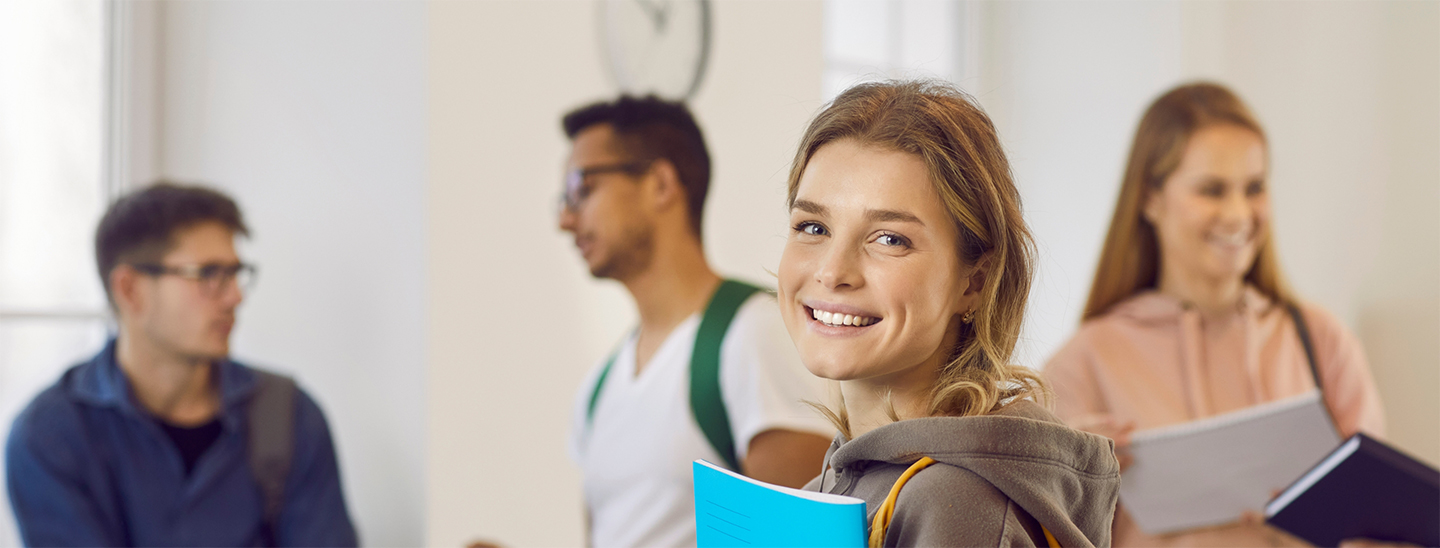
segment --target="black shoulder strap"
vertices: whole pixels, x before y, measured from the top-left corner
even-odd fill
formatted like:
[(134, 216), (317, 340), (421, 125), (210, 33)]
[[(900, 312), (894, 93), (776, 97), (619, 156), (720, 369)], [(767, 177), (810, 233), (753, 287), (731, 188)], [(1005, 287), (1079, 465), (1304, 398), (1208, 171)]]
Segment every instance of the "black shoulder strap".
[(1311, 337), (1306, 323), (1298, 307), (1292, 303), (1288, 303), (1286, 307), (1294, 322), (1299, 337), (1305, 351), (1312, 376), (1317, 388), (1323, 392), (1323, 386), (1319, 372)]
[(724, 338), (740, 307), (752, 294), (763, 290), (759, 287), (733, 280), (724, 280), (712, 296), (701, 319), (692, 353), (690, 373), (690, 403), (692, 414), (703, 433), (731, 470), (739, 473), (741, 469), (735, 446), (733, 433), (721, 392), (720, 369), (720, 351)]
[(285, 486), (294, 452), (294, 429), (297, 388), (293, 379), (282, 375), (252, 369), (256, 375), (257, 385), (248, 407), (248, 454), (251, 471), (261, 491), (263, 503), (263, 542), (269, 546), (277, 545), (276, 529), (283, 503)]

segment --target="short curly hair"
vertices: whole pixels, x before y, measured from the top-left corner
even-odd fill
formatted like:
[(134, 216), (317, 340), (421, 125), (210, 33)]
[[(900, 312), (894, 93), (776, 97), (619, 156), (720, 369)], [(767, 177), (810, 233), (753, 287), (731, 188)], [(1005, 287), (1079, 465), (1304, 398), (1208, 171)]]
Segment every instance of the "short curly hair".
[(581, 131), (600, 124), (609, 124), (617, 135), (620, 147), (637, 160), (665, 159), (674, 165), (686, 193), (690, 224), (697, 238), (701, 238), (703, 211), (711, 174), (711, 160), (701, 131), (694, 117), (684, 103), (665, 100), (652, 95), (641, 97), (622, 95), (615, 100), (593, 103), (579, 108), (565, 115), (562, 121), (562, 126), (568, 138), (573, 140)]
[(166, 181), (161, 181), (122, 196), (111, 204), (100, 221), (95, 233), (95, 256), (97, 269), (107, 296), (113, 304), (113, 296), (109, 282), (110, 274), (118, 265), (160, 261), (173, 247), (175, 233), (204, 222), (218, 222), (236, 235), (249, 236), (249, 230), (237, 205), (230, 197), (216, 190), (199, 186), (182, 185)]

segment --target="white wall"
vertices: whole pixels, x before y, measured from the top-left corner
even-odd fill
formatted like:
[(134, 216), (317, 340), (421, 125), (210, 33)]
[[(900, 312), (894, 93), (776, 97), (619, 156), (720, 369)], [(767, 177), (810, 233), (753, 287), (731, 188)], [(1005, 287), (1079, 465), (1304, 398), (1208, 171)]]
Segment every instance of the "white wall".
[[(566, 237), (555, 228), (554, 205), (567, 144), (557, 122), (568, 109), (615, 92), (600, 59), (596, 2), (173, 2), (162, 9), (158, 169), (163, 175), (214, 182), (237, 196), (257, 236), (244, 252), (263, 268), (235, 336), (238, 357), (295, 373), (327, 411), (338, 445), (351, 508), (366, 545), (450, 545), (487, 537), (512, 545), (579, 545), (582, 539), (580, 480), (564, 448), (570, 409), (581, 377), (636, 320), (627, 295), (616, 284), (591, 280)], [(1037, 366), (1075, 329), (1132, 133), (1144, 106), (1163, 90), (1190, 77), (1215, 77), (1234, 86), (1258, 111), (1273, 141), (1277, 229), (1282, 258), (1299, 290), (1349, 321), (1366, 344), (1390, 414), (1392, 439), (1433, 462), (1440, 460), (1440, 378), (1440, 230), (1434, 208), (1440, 201), (1437, 3), (988, 3), (957, 11), (978, 20), (978, 53), (966, 49), (965, 85), (990, 111), (1008, 148), (1041, 249), (1040, 270), (1021, 357)], [(822, 11), (819, 0), (715, 2), (716, 39), (710, 72), (693, 106), (711, 143), (716, 175), (705, 222), (709, 255), (720, 272), (769, 283), (784, 241), (784, 178), (801, 130), (822, 102)]]
[(1365, 347), (1386, 407), (1390, 438), (1405, 449), (1436, 464), (1440, 460), (1440, 317), (1440, 145), (1440, 2), (1206, 3), (1190, 7), (1187, 48), (1200, 53), (1189, 68), (1192, 72), (1229, 81), (1251, 103), (1269, 132), (1272, 154), (1277, 238), (1283, 264), (1301, 295), (1331, 309), (1357, 331)]
[(1037, 243), (1037, 270), (1025, 329), (1018, 350), (1019, 363), (1038, 368), (1075, 331), (1111, 213), (1131, 136), (1146, 102), (1182, 78), (1179, 4), (1168, 3), (1106, 2), (1028, 2), (986, 4), (981, 75), (971, 89), (996, 122), (1024, 201), (1025, 214)]
[[(571, 108), (615, 93), (600, 59), (596, 2), (498, 2), (432, 3), (430, 21), (429, 323), (429, 503), (426, 544), (450, 545), (485, 536), (513, 545), (572, 546), (583, 544), (580, 477), (565, 452), (570, 410), (582, 377), (636, 321), (628, 296), (614, 283), (591, 281), (567, 237), (556, 229), (555, 205), (567, 146), (558, 119)], [(715, 166), (705, 228), (710, 258), (720, 272), (765, 282), (777, 263), (784, 236), (783, 184), (790, 156), (806, 121), (820, 104), (820, 2), (714, 2), (715, 42), (710, 68), (693, 108), (709, 140)]]
[(214, 183), (230, 192), (241, 205), (255, 237), (241, 252), (261, 267), (258, 283), (242, 307), (234, 342), (234, 355), (252, 364), (292, 373), (326, 412), (337, 447), (350, 512), (366, 545), (417, 545), (422, 542), (425, 507), (425, 249), (425, 4), (392, 2), (174, 2), (163, 5), (159, 172), (174, 178)]
[(1400, 446), (1432, 462), (1440, 462), (1440, 345), (1434, 343), (1440, 331), (1440, 177), (1435, 154), (1440, 148), (1440, 4), (1387, 2), (1157, 2), (987, 3), (982, 76), (972, 89), (994, 117), (1009, 154), (1039, 246), (1040, 265), (1021, 349), (1021, 363), (1038, 366), (1073, 333), (1083, 308), (1133, 132), (1145, 107), (1164, 90), (1188, 80), (1207, 77), (1231, 86), (1253, 107), (1267, 130), (1271, 146), (1276, 238), (1282, 262), (1301, 295), (1335, 312), (1363, 339), (1389, 416), (1391, 438)]

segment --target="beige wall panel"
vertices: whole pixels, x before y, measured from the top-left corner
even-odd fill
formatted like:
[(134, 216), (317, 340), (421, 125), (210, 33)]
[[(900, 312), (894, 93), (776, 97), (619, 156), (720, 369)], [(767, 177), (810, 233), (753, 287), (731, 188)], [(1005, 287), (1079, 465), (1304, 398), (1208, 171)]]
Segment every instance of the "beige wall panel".
[[(427, 544), (452, 546), (472, 538), (494, 538), (512, 546), (580, 545), (583, 539), (579, 473), (566, 454), (573, 398), (585, 374), (636, 321), (629, 298), (616, 284), (590, 280), (566, 235), (555, 229), (555, 205), (567, 143), (557, 124), (566, 110), (615, 91), (600, 57), (596, 2), (432, 2), (429, 17), (429, 235), (429, 440)], [(783, 177), (803, 124), (819, 105), (821, 3), (727, 1), (714, 3), (715, 41), (710, 67), (694, 106), (710, 141), (715, 167), (705, 226), (711, 259), (720, 272), (769, 283), (764, 269), (775, 269), (785, 231)]]

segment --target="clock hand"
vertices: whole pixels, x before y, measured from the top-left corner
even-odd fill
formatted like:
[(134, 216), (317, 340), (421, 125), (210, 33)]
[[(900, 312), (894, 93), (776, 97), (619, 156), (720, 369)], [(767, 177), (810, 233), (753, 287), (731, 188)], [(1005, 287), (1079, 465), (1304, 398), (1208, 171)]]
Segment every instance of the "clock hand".
[(668, 0), (664, 0), (659, 3), (657, 13), (657, 29), (660, 33), (664, 33), (668, 20), (668, 14), (669, 10), (672, 6), (672, 2)]
[(641, 7), (650, 18), (657, 31), (663, 32), (665, 25), (666, 13), (668, 6), (663, 7), (653, 4), (648, 0), (635, 0), (637, 4)]

